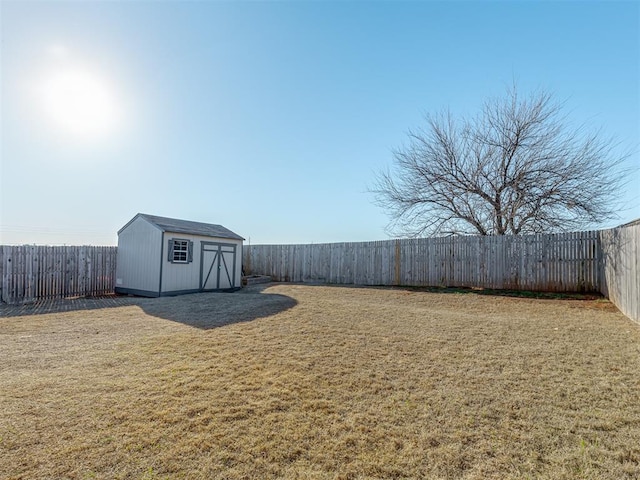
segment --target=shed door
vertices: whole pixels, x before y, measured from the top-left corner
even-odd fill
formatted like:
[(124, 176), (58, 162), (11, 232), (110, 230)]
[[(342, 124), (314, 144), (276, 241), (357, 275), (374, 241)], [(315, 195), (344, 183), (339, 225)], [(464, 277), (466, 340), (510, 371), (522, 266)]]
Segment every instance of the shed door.
[(235, 286), (235, 281), (236, 245), (232, 244), (209, 242), (201, 242), (200, 290), (203, 291), (223, 289), (228, 289)]

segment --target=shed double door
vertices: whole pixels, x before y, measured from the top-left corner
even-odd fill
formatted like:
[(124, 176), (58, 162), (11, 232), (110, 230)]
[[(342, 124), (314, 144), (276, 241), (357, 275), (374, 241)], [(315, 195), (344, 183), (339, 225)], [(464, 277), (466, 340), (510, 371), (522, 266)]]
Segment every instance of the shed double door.
[(201, 242), (200, 287), (200, 291), (207, 291), (233, 288), (235, 285), (236, 244), (208, 242)]

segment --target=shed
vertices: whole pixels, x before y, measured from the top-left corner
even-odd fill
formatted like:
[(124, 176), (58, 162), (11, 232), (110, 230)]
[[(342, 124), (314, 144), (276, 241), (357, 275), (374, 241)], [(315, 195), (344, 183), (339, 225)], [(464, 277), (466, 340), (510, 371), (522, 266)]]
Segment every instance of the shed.
[(139, 213), (118, 231), (118, 245), (115, 292), (120, 293), (152, 297), (167, 296), (198, 292), (235, 289), (241, 287), (243, 237), (220, 225), (196, 222)]

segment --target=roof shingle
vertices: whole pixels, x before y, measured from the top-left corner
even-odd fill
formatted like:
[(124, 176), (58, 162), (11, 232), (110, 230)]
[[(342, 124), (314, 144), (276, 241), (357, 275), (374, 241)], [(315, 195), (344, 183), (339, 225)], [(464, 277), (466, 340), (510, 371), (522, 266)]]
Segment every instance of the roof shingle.
[(214, 237), (240, 240), (244, 240), (244, 238), (228, 229), (220, 225), (197, 222), (139, 213), (135, 218), (139, 217), (148, 221), (165, 232), (169, 232), (208, 236)]

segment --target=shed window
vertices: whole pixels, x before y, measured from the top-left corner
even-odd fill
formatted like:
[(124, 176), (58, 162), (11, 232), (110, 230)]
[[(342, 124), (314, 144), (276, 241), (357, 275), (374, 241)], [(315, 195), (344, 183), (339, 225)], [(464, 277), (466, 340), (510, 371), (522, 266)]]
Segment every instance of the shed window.
[(192, 257), (193, 243), (192, 241), (180, 239), (169, 239), (168, 257), (168, 261), (172, 263), (189, 263), (193, 261)]

